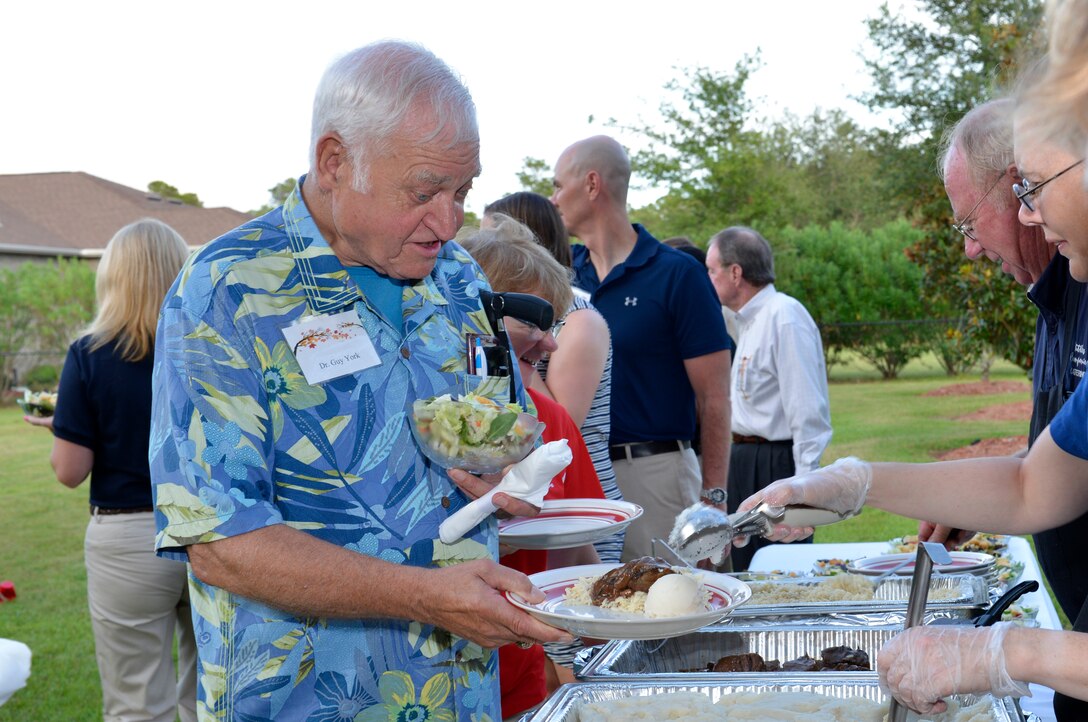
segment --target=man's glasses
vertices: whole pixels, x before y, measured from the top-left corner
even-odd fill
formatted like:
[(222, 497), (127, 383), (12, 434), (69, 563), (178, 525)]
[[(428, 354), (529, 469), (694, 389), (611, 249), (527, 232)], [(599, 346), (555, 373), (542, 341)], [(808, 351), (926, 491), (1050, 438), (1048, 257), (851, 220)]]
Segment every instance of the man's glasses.
[(1028, 211), (1033, 212), (1036, 210), (1032, 202), (1031, 197), (1038, 193), (1045, 185), (1056, 179), (1084, 162), (1084, 159), (1080, 159), (1059, 172), (1035, 185), (1032, 185), (1027, 179), (1023, 179), (1022, 183), (1013, 184), (1012, 188), (1016, 196), (1021, 203)]
[(982, 203), (993, 191), (1005, 176), (1003, 172), (979, 199), (960, 223), (953, 223), (953, 228), (967, 238), (977, 242), (978, 240), (974, 233), (973, 223), (975, 219), (973, 217), (976, 210), (980, 207)]

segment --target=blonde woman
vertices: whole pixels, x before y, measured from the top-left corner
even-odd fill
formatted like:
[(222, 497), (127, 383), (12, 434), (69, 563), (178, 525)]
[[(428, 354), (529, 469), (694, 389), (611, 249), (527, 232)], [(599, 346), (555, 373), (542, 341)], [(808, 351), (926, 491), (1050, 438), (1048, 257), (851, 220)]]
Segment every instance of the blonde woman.
[[(55, 437), (50, 460), (58, 480), (67, 487), (76, 488), (90, 476), (90, 520), (85, 537), (88, 598), (103, 696), (103, 719), (173, 722), (177, 713), (184, 722), (196, 719), (195, 644), (187, 592), (186, 565), (157, 557), (154, 551), (155, 526), (148, 459), (154, 339), (160, 304), (189, 254), (181, 235), (157, 220), (144, 219), (121, 228), (106, 247), (96, 277), (97, 314), (85, 334), (71, 345), (62, 371), (55, 416), (42, 419), (26, 416), (27, 422), (52, 429)], [(172, 649), (175, 630), (178, 638), (178, 666), (174, 667)]]

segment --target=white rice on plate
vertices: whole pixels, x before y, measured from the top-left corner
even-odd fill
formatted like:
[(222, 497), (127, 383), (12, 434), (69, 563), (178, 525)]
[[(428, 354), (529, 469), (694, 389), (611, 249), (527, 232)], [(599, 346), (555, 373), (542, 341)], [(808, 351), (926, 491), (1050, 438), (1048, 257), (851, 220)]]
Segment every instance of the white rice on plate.
[[(645, 606), (648, 592), (635, 591), (630, 597), (622, 597), (596, 605), (592, 601), (592, 588), (594, 584), (600, 577), (582, 577), (564, 591), (564, 600), (566, 604), (573, 606), (597, 606), (600, 608), (645, 615)], [(699, 589), (703, 598), (703, 611), (710, 609), (710, 603), (711, 593), (702, 582), (701, 576), (687, 569), (680, 568), (673, 570), (679, 574), (683, 574), (694, 578), (699, 584)]]

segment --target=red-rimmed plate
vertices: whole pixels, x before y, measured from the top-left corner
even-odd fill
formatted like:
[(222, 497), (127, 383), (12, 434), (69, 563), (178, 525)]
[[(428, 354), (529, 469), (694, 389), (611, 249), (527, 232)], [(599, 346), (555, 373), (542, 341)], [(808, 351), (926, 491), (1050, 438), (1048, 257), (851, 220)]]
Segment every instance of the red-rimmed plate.
[[(878, 575), (891, 570), (904, 560), (910, 562), (896, 572), (895, 575), (904, 576), (913, 574), (916, 553), (902, 553), (900, 554), (886, 554), (858, 559), (847, 565), (847, 571), (868, 575)], [(950, 564), (940, 565), (935, 564), (932, 569), (938, 573), (953, 574), (974, 574), (982, 576), (991, 571), (995, 563), (995, 558), (989, 554), (953, 551), (948, 553), (952, 560)]]
[(624, 529), (642, 514), (643, 510), (639, 505), (628, 502), (603, 499), (544, 500), (540, 513), (534, 517), (519, 517), (501, 521), (499, 525), (499, 542), (518, 549), (558, 549), (574, 547), (594, 542), (612, 535)]
[(565, 602), (564, 592), (584, 577), (595, 578), (621, 565), (617, 564), (597, 564), (562, 568), (529, 575), (534, 585), (545, 593), (546, 599), (538, 604), (529, 604), (515, 593), (506, 592), (507, 600), (545, 623), (568, 631), (577, 636), (611, 640), (643, 640), (668, 638), (688, 633), (721, 620), (736, 608), (751, 598), (751, 590), (748, 585), (728, 575), (698, 570), (694, 572), (709, 593), (708, 609), (699, 613), (670, 617), (648, 618), (643, 613), (626, 612), (585, 605), (570, 605)]

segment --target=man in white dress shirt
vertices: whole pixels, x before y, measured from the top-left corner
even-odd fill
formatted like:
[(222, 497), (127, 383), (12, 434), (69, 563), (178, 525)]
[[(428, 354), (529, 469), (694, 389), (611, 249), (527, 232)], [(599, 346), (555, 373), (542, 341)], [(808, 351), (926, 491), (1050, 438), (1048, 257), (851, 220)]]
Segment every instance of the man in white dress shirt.
[[(817, 325), (800, 301), (775, 290), (773, 254), (768, 242), (755, 230), (738, 226), (719, 231), (709, 242), (706, 262), (709, 276), (722, 304), (736, 315), (738, 340), (731, 371), (732, 441), (728, 478), (728, 509), (732, 514), (742, 500), (774, 481), (816, 469), (832, 435), (824, 353)], [(734, 571), (746, 570), (755, 550), (770, 543), (758, 538), (731, 553)]]

